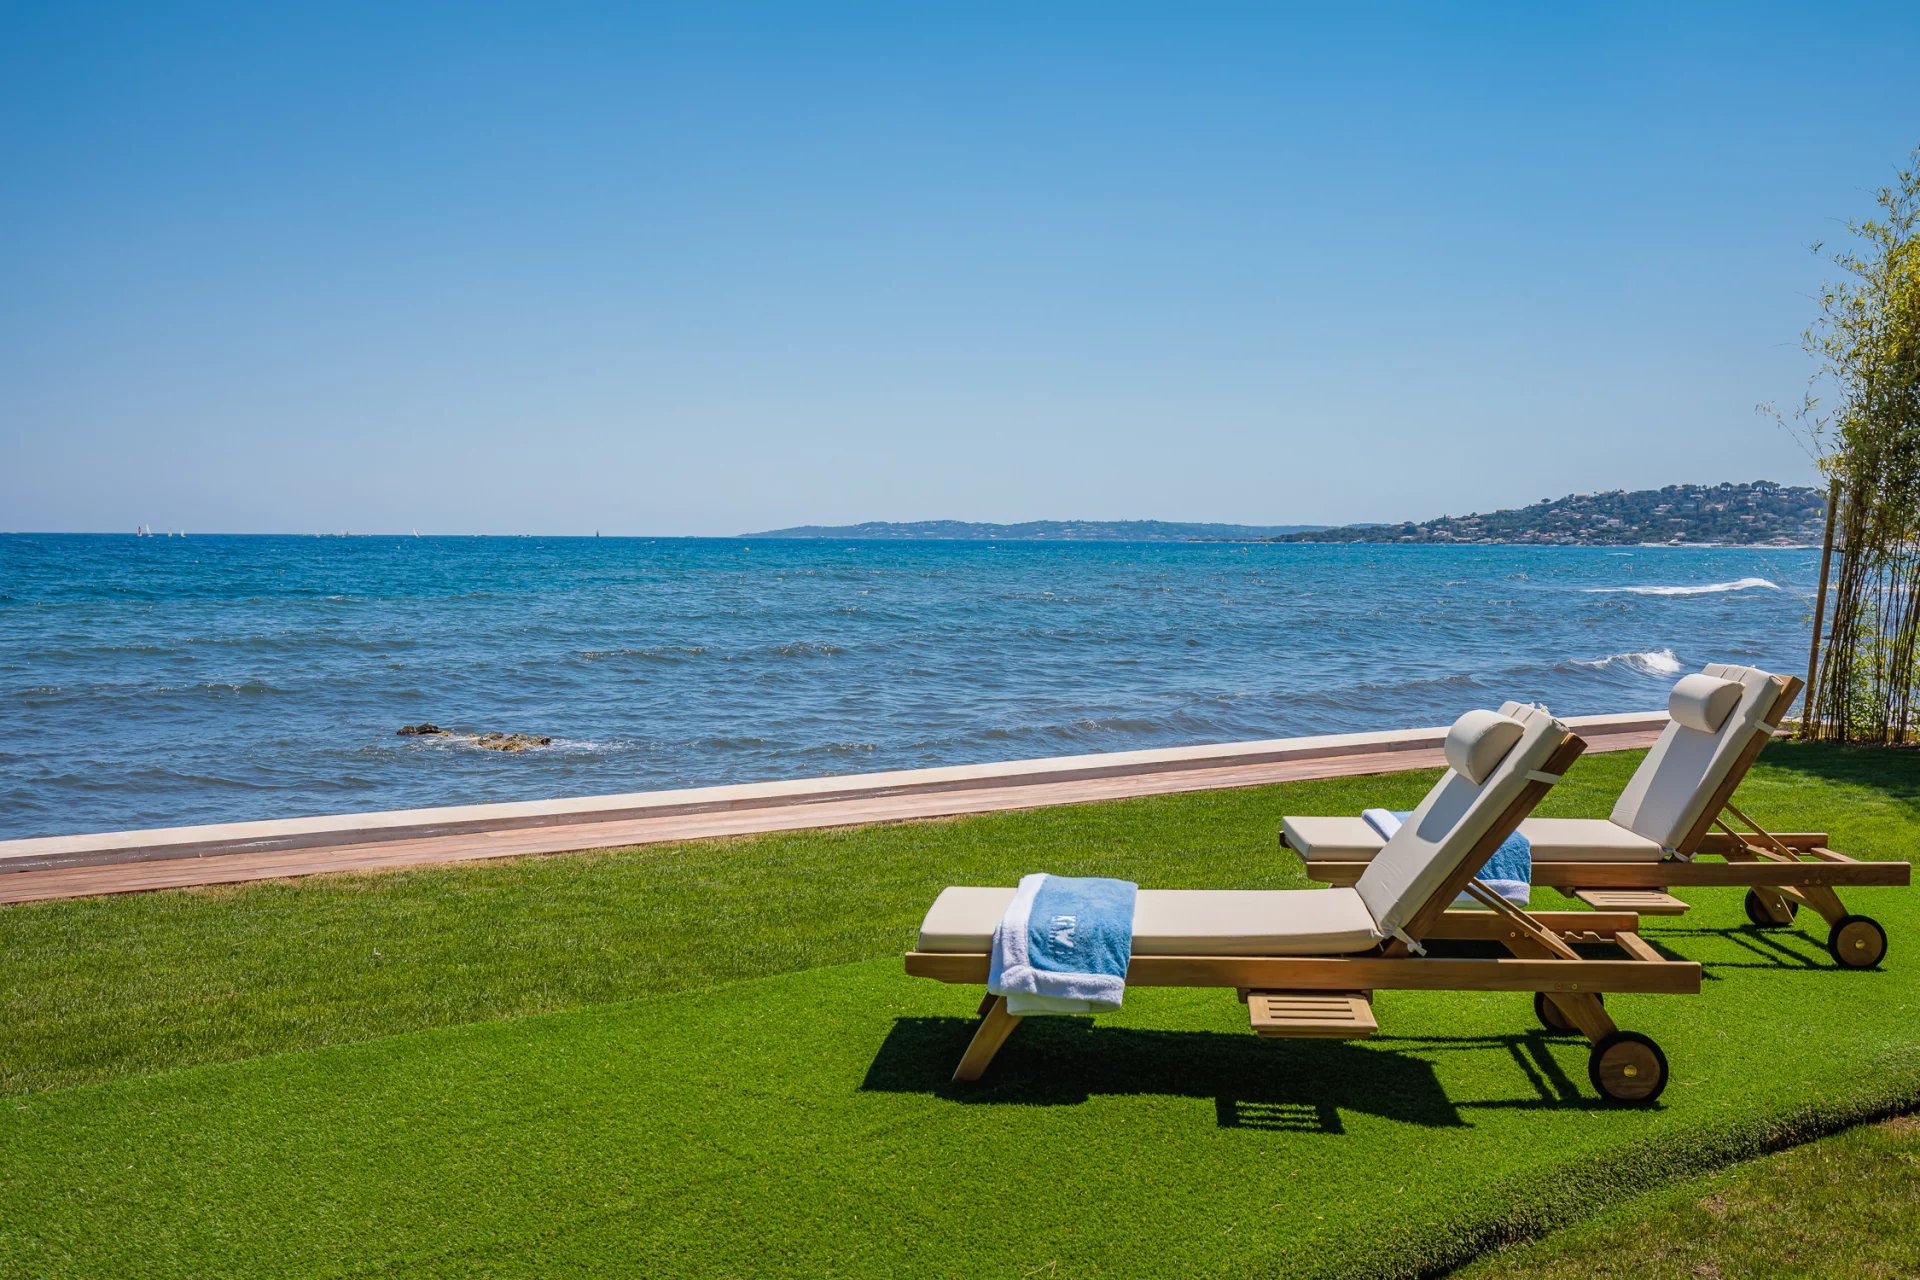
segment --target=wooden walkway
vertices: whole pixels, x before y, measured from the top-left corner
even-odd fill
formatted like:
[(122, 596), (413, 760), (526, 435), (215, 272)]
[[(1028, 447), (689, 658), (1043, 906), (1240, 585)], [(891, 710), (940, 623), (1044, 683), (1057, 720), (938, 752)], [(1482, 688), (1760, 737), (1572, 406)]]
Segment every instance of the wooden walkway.
[[(215, 851), (188, 856), (144, 857), (133, 851), (119, 861), (0, 872), (0, 904), (235, 883), (328, 873), (382, 871), (498, 858), (585, 851), (686, 840), (925, 819), (1324, 778), (1439, 767), (1445, 763), (1438, 747), (1357, 752), (1224, 766), (1153, 770), (1051, 781), (987, 783), (962, 789), (906, 790), (841, 799), (598, 821), (564, 822), (259, 851)], [(1593, 752), (1650, 746), (1660, 728), (1641, 717), (1638, 723), (1582, 729)]]

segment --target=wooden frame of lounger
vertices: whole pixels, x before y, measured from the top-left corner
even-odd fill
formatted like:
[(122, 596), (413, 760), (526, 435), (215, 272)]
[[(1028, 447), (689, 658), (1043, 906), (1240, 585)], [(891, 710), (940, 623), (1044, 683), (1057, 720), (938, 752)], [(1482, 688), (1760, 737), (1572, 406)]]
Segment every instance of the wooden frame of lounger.
[[(1887, 951), (1884, 930), (1868, 916), (1850, 914), (1835, 890), (1841, 887), (1897, 887), (1911, 884), (1911, 866), (1906, 862), (1860, 861), (1831, 850), (1825, 833), (1771, 833), (1731, 803), (1733, 795), (1798, 696), (1805, 682), (1796, 676), (1775, 676), (1776, 696), (1762, 724), (1755, 729), (1676, 852), (1657, 861), (1554, 860), (1533, 862), (1532, 884), (1554, 888), (1603, 909), (1615, 907), (1653, 911), (1653, 896), (1681, 886), (1747, 887), (1750, 891), (1749, 916), (1756, 925), (1787, 925), (1802, 904), (1816, 910), (1830, 927), (1829, 952), (1843, 966), (1865, 968), (1877, 964)], [(1299, 856), (1312, 878), (1334, 885), (1353, 885), (1369, 863)], [(1722, 861), (1698, 861), (1708, 855)]]
[[(1332, 956), (1133, 956), (1127, 972), (1127, 985), (1233, 988), (1243, 996), (1282, 993), (1337, 993), (1365, 1001), (1378, 989), (1536, 992), (1536, 1008), (1554, 1030), (1577, 1030), (1593, 1042), (1589, 1075), (1600, 1092), (1615, 1101), (1642, 1102), (1657, 1097), (1667, 1073), (1664, 1057), (1649, 1038), (1618, 1030), (1599, 998), (1605, 992), (1695, 994), (1701, 989), (1700, 965), (1665, 958), (1637, 935), (1638, 916), (1627, 912), (1528, 913), (1483, 888), (1473, 877), (1551, 787), (1550, 781), (1529, 780), (1451, 875), (1407, 923), (1402, 933), (1419, 940), (1476, 940), (1503, 945), (1512, 958), (1446, 958), (1417, 955), (1402, 941), (1389, 941), (1370, 953)], [(1005, 997), (988, 995), (980, 1005), (980, 1022), (954, 1073), (954, 1081), (976, 1081), (1022, 1019), (1008, 1012)], [(990, 955), (982, 952), (906, 952), (906, 973), (955, 984), (985, 985)], [(1547, 775), (1560, 775), (1585, 750), (1584, 740), (1568, 732), (1543, 769)], [(1575, 950), (1575, 944), (1612, 943), (1625, 959), (1587, 959)], [(1489, 911), (1449, 910), (1461, 893), (1472, 893)], [(1326, 1035), (1327, 1029), (1267, 1029), (1263, 1035)]]

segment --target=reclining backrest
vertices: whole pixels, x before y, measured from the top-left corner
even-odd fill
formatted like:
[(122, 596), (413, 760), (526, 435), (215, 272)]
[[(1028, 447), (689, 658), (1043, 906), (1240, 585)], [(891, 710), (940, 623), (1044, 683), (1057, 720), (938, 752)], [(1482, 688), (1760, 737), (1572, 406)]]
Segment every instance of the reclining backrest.
[(1367, 868), (1355, 885), (1383, 935), (1393, 935), (1420, 911), (1456, 872), (1529, 782), (1529, 775), (1542, 769), (1567, 737), (1566, 727), (1541, 708), (1513, 704), (1508, 714), (1479, 711), (1462, 716), (1448, 736), (1449, 768)]
[(1671, 720), (1630, 780), (1611, 813), (1612, 822), (1674, 851), (1702, 819), (1705, 810), (1737, 765), (1743, 749), (1767, 723), (1767, 718), (1786, 683), (1783, 678), (1754, 667), (1710, 664), (1699, 675), (1683, 678), (1670, 698)]

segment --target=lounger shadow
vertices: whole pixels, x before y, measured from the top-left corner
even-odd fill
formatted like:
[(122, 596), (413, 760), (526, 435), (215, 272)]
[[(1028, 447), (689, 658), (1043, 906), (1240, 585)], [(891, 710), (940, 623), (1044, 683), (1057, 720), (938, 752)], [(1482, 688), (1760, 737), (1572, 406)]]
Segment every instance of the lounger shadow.
[(1416, 1056), (1334, 1040), (1273, 1041), (1215, 1032), (1156, 1031), (1104, 1026), (1084, 1018), (1039, 1019), (1002, 1053), (1002, 1068), (991, 1083), (953, 1082), (952, 1064), (974, 1033), (973, 1020), (953, 1017), (911, 1017), (898, 1019), (873, 1060), (861, 1087), (863, 1091), (927, 1094), (972, 1105), (1073, 1106), (1100, 1095), (1212, 1098), (1220, 1127), (1293, 1132), (1342, 1133), (1341, 1112), (1361, 1113), (1424, 1127), (1456, 1127), (1464, 1124), (1429, 1064)]

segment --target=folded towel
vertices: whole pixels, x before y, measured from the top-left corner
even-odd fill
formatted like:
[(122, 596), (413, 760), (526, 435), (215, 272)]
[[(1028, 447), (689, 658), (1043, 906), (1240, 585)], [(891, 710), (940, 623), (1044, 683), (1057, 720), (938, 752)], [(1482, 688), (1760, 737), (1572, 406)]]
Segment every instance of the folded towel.
[[(1525, 907), (1530, 901), (1531, 851), (1529, 841), (1516, 830), (1501, 844), (1476, 876), (1481, 883), (1509, 901)], [(1371, 808), (1363, 811), (1362, 818), (1384, 838), (1390, 840), (1411, 812)], [(1464, 894), (1456, 899), (1456, 905), (1481, 906), (1477, 901)]]
[(1022, 878), (1013, 901), (994, 932), (988, 981), (988, 992), (1008, 998), (1008, 1012), (1021, 1016), (1107, 1012), (1121, 1007), (1129, 961), (1137, 885), (1116, 879), (1060, 877), (1037, 873)]

